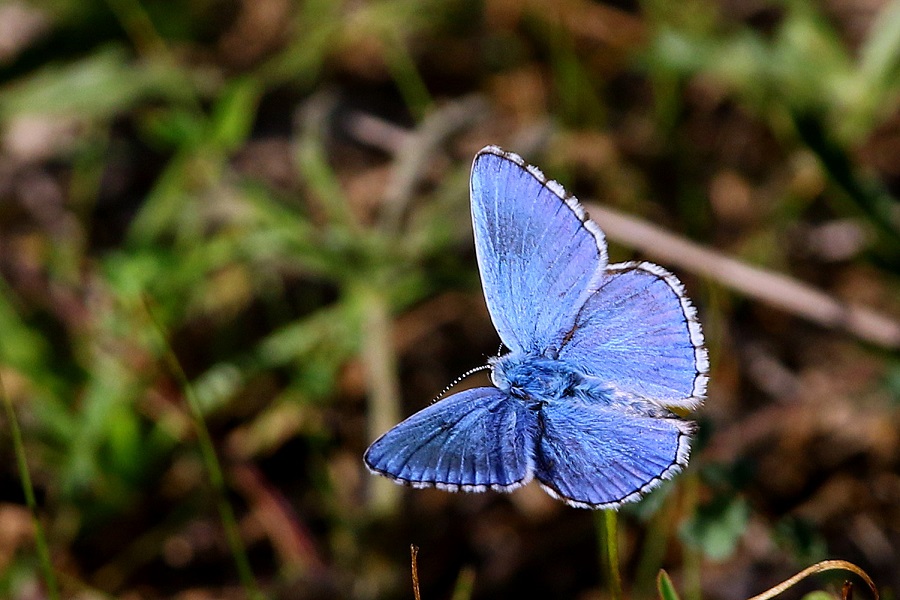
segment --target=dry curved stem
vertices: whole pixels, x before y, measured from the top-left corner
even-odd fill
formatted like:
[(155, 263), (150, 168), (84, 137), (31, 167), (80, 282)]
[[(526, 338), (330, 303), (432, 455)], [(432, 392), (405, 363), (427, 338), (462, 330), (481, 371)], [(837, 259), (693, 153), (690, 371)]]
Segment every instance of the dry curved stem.
[(413, 590), (415, 600), (421, 600), (418, 572), (417, 557), (419, 548), (414, 544), (410, 544), (411, 558), (411, 567)]
[(821, 291), (788, 276), (749, 265), (711, 250), (642, 220), (596, 203), (585, 203), (590, 214), (609, 239), (638, 250), (649, 256), (664, 259), (667, 265), (674, 264), (714, 280), (749, 297), (757, 299), (822, 325), (843, 330), (867, 342), (891, 349), (900, 348), (900, 320), (867, 308), (843, 302)]
[(815, 564), (807, 568), (785, 581), (756, 596), (748, 600), (768, 600), (780, 594), (807, 577), (811, 575), (831, 570), (843, 570), (853, 572), (865, 581), (874, 596), (875, 600), (879, 600), (879, 593), (872, 579), (859, 567), (849, 562), (842, 560), (826, 560)]

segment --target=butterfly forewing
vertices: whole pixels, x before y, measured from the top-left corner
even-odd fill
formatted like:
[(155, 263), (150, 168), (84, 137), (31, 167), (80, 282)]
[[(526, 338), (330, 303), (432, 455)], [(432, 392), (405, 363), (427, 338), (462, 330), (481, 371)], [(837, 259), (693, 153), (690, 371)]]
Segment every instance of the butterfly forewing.
[(586, 217), (575, 199), (566, 198), (561, 187), (545, 179), (537, 169), (525, 166), (520, 157), (489, 146), (477, 155), (473, 165), (471, 183), (472, 214), (477, 258), (487, 305), (493, 322), (504, 344), (514, 350), (542, 352), (559, 344), (563, 336), (572, 326), (578, 310), (585, 300), (594, 281), (601, 276), (606, 263), (606, 249), (602, 234)]

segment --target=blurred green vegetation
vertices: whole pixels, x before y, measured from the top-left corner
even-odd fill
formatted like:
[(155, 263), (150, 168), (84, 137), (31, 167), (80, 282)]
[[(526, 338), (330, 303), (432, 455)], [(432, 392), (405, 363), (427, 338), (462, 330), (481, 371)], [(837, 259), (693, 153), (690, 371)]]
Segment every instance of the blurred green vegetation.
[[(63, 598), (241, 598), (247, 593), (215, 507), (218, 499), (186, 395), (193, 393), (224, 471), (227, 497), (259, 586), (271, 598), (409, 598), (408, 543), (418, 544), (423, 598), (449, 597), (455, 586), (470, 597), (604, 597), (590, 514), (560, 506), (528, 488), (510, 496), (406, 492), (367, 475), (360, 454), (376, 433), (422, 406), (461, 371), (483, 363), (498, 345), (482, 302), (472, 248), (466, 189), (471, 156), (489, 142), (525, 154), (574, 192), (650, 219), (724, 253), (796, 276), (844, 299), (900, 315), (900, 3), (841, 0), (587, 2), (252, 0), (7, 0), (0, 9), (0, 130), (0, 373), (21, 427), (38, 506)], [(681, 273), (700, 309), (713, 358), (711, 397), (700, 415), (703, 432), (689, 472), (622, 515), (620, 555), (627, 590), (652, 598), (663, 565), (685, 598), (747, 598), (804, 566), (835, 552), (862, 565), (888, 590), (900, 588), (900, 359), (727, 292), (716, 283)], [(44, 585), (6, 422), (2, 422), (0, 501), (0, 597), (42, 598)], [(189, 385), (165, 359), (170, 346)], [(658, 582), (666, 597), (677, 597), (667, 576)], [(630, 249), (614, 245), (613, 259), (632, 258)]]

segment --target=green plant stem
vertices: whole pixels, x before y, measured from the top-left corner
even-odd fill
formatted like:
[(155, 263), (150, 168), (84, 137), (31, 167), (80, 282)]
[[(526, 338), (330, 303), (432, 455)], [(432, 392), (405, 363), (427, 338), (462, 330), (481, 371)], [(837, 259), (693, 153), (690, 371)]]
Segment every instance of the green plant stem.
[(623, 596), (621, 576), (619, 570), (617, 522), (617, 512), (612, 510), (595, 511), (595, 522), (601, 559), (601, 566), (605, 576), (610, 595), (613, 600), (622, 600)]
[(451, 600), (470, 600), (474, 591), (475, 575), (475, 571), (473, 567), (467, 566), (460, 571), (455, 584)]
[[(362, 356), (366, 369), (368, 404), (367, 416), (369, 437), (373, 440), (401, 420), (400, 385), (397, 376), (397, 360), (394, 347), (390, 309), (384, 293), (369, 285), (359, 285), (355, 290), (362, 317)], [(399, 506), (400, 490), (394, 483), (380, 477), (371, 481), (369, 508), (373, 513), (386, 514), (395, 513)]]
[[(701, 581), (701, 565), (702, 561), (701, 550), (693, 544), (683, 544), (683, 597), (687, 600), (702, 600)], [(682, 476), (683, 506), (681, 510), (683, 514), (696, 514), (699, 503), (699, 476), (697, 470), (690, 470)]]
[(235, 562), (239, 578), (247, 596), (254, 600), (263, 600), (263, 596), (251, 568), (244, 545), (239, 533), (233, 510), (227, 499), (227, 492), (222, 469), (216, 453), (197, 398), (179, 362), (167, 340), (164, 329), (153, 313), (149, 299), (144, 297), (145, 308), (159, 336), (164, 358), (169, 368), (178, 381), (186, 398), (195, 426), (201, 452), (216, 499), (217, 508), (222, 522), (229, 548)]
[(118, 19), (120, 23), (141, 53), (153, 53), (162, 54), (167, 53), (166, 45), (156, 30), (148, 14), (138, 0), (107, 0), (107, 4)]
[(26, 459), (24, 445), (12, 402), (7, 395), (0, 377), (0, 396), (2, 396), (9, 424), (21, 482), (26, 501), (33, 523), (36, 547), (48, 595), (51, 600), (60, 600), (57, 580), (52, 566), (49, 549), (42, 526), (38, 517), (35, 496)]
[(657, 580), (663, 564), (663, 560), (669, 543), (673, 533), (673, 524), (675, 517), (673, 513), (674, 503), (674, 495), (670, 495), (664, 502), (660, 509), (655, 512), (647, 524), (643, 547), (635, 571), (633, 595), (637, 597), (643, 596), (648, 597), (652, 595), (654, 584), (659, 585)]
[(388, 36), (394, 39), (386, 39), (386, 60), (388, 68), (407, 107), (417, 121), (422, 121), (428, 109), (433, 103), (427, 87), (419, 72), (414, 60), (404, 42), (396, 36)]
[(189, 73), (179, 62), (176, 56), (156, 27), (140, 0), (106, 0), (107, 5), (131, 40), (137, 51), (144, 59), (155, 58), (176, 73), (184, 82), (184, 91), (190, 92), (185, 97), (188, 101), (195, 115), (199, 116), (204, 113), (195, 84)]

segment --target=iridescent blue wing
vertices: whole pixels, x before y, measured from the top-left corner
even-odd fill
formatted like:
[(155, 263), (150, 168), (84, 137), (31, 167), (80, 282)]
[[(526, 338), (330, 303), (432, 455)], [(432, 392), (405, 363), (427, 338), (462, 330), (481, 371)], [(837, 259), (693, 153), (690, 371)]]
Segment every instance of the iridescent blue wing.
[(595, 404), (584, 404), (580, 402), (557, 402), (547, 404), (542, 411), (543, 429), (535, 460), (535, 476), (549, 493), (573, 506), (585, 508), (616, 508), (623, 503), (636, 500), (662, 481), (676, 475), (688, 462), (692, 424), (677, 419), (645, 416)]
[(475, 388), (454, 394), (425, 408), (394, 427), (373, 443), (365, 453), (364, 459), (370, 471), (387, 476), (397, 482), (418, 487), (435, 487), (451, 491), (509, 490), (524, 484), (531, 479), (536, 429), (536, 416), (524, 406), (496, 388)]
[(705, 395), (709, 363), (700, 326), (693, 307), (685, 295), (682, 285), (674, 276), (662, 268), (649, 263), (630, 262), (610, 265), (605, 276), (577, 314), (576, 321), (559, 353), (559, 359), (574, 365), (583, 373), (597, 377), (617, 391), (670, 406), (693, 408), (701, 403)]
[(528, 165), (518, 156), (492, 146), (482, 150), (474, 159), (471, 178), (471, 201), (476, 251), (486, 302), (494, 325), (505, 345), (512, 350), (546, 352), (552, 357), (566, 333), (572, 327), (577, 311), (584, 303), (607, 263), (606, 246), (602, 231), (588, 219), (576, 199), (567, 195), (560, 185), (546, 179), (538, 169)]

